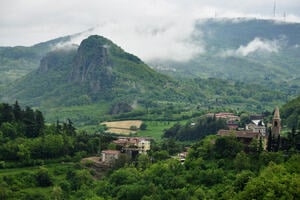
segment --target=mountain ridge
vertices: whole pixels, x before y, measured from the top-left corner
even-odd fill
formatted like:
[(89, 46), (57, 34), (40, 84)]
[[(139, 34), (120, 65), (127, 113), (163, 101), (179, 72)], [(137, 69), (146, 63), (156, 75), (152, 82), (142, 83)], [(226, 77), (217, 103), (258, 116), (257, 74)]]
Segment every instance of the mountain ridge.
[[(222, 20), (213, 18), (200, 21), (196, 23), (194, 32), (191, 41), (197, 44), (199, 43), (205, 46), (205, 51), (186, 62), (164, 61), (157, 60), (150, 62), (150, 66), (163, 73), (180, 78), (185, 77), (200, 77), (204, 78), (213, 77), (227, 80), (242, 81), (249, 83), (258, 83), (272, 89), (280, 89), (282, 92), (287, 90), (291, 93), (296, 94), (300, 94), (300, 84), (299, 80), (300, 68), (300, 59), (298, 55), (300, 55), (300, 23), (280, 23), (269, 20), (246, 19), (236, 20)], [(280, 85), (287, 85), (281, 89)]]
[[(12, 98), (22, 99), (22, 97), (30, 94), (32, 98), (38, 99), (42, 96), (49, 96), (49, 94), (58, 93), (58, 89), (67, 90), (68, 87), (76, 90), (79, 96), (86, 95), (90, 98), (92, 102), (101, 99), (112, 99), (116, 92), (127, 96), (126, 91), (131, 90), (132, 96), (139, 94), (149, 86), (158, 89), (156, 84), (152, 84), (149, 80), (153, 79), (165, 84), (169, 81), (171, 82), (169, 78), (156, 72), (143, 63), (140, 59), (131, 54), (127, 53), (107, 39), (100, 36), (93, 35), (83, 41), (77, 50), (56, 50), (48, 53), (41, 61), (38, 69), (18, 81), (7, 89), (6, 95)], [(73, 94), (67, 92), (60, 95), (67, 99), (69, 94), (70, 100)], [(32, 104), (34, 101), (28, 99)]]
[[(255, 111), (271, 108), (299, 95), (299, 85), (297, 81), (297, 73), (290, 73), (290, 82), (276, 78), (295, 68), (292, 64), (297, 63), (296, 52), (293, 52), (293, 59), (289, 61), (285, 68), (279, 65), (268, 64), (265, 72), (265, 64), (258, 59), (276, 57), (278, 62), (286, 63), (280, 60), (281, 57), (274, 52), (267, 52), (267, 54), (250, 55), (246, 60), (241, 56), (217, 57), (213, 54), (200, 55), (187, 63), (170, 63), (171, 67), (176, 67), (176, 71), (171, 71), (171, 76), (162, 74), (152, 69), (148, 65), (135, 55), (126, 52), (110, 40), (101, 36), (93, 35), (81, 42), (80, 46), (73, 46), (69, 48), (56, 48), (42, 57), (38, 67), (30, 70), (30, 73), (13, 82), (8, 86), (2, 88), (1, 99), (6, 102), (19, 100), (22, 104), (40, 108), (47, 116), (51, 115), (51, 122), (62, 116), (74, 115), (78, 118), (91, 119), (91, 114), (87, 110), (97, 113), (98, 120), (101, 116), (112, 114), (116, 115), (136, 110), (147, 113), (151, 109), (156, 109), (159, 114), (164, 108), (171, 105), (183, 109), (223, 109), (229, 106), (233, 109)], [(50, 41), (40, 45), (46, 49), (54, 44)], [(242, 72), (237, 73), (237, 67), (242, 65)], [(69, 44), (70, 36), (63, 39)], [(61, 44), (59, 40), (54, 40), (55, 44)], [(266, 39), (257, 42), (265, 42), (270, 40)], [(183, 72), (184, 78), (178, 74)], [(286, 52), (287, 59), (290, 52)], [(211, 50), (215, 50), (213, 45)]]

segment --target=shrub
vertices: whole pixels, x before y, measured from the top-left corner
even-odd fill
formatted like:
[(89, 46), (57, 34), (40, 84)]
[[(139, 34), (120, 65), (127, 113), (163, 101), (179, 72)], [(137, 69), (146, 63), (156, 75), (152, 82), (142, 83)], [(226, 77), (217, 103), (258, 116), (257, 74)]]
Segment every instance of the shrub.
[(38, 185), (39, 186), (43, 187), (47, 187), (52, 185), (52, 181), (47, 169), (43, 167), (39, 167), (41, 168), (38, 170), (36, 174), (36, 178)]
[(0, 167), (1, 169), (5, 168), (5, 161), (0, 161)]

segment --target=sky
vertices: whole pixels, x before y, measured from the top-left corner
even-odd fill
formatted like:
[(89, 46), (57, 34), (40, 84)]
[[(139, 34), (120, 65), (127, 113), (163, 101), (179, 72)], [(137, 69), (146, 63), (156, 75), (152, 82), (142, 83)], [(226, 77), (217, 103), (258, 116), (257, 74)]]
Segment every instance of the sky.
[(244, 17), (283, 20), (285, 15), (286, 22), (300, 22), (300, 0), (276, 0), (275, 18), (274, 15), (274, 0), (156, 0), (41, 0), (0, 0), (0, 46), (16, 46), (18, 45), (29, 46), (52, 39), (63, 36), (81, 32), (85, 32), (72, 40), (72, 43), (80, 44), (81, 40), (94, 33), (108, 38), (129, 52), (135, 54), (145, 60), (160, 59), (186, 60), (195, 54), (204, 51), (204, 45), (191, 43), (189, 39), (193, 33), (193, 28), (195, 21), (203, 18), (227, 18)]

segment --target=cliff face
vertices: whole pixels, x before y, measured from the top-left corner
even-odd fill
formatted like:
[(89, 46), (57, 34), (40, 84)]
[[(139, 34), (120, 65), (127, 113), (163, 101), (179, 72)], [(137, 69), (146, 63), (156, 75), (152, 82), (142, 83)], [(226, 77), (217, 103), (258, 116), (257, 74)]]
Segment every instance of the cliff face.
[(88, 84), (92, 92), (96, 92), (100, 91), (106, 88), (111, 88), (114, 77), (112, 71), (112, 62), (109, 56), (109, 45), (105, 40), (105, 39), (100, 36), (91, 36), (83, 41), (78, 49), (78, 50), (73, 62), (72, 69), (70, 74), (69, 81), (73, 83)]
[(50, 108), (87, 105), (100, 102), (103, 102), (112, 107), (110, 113), (115, 114), (129, 111), (133, 109), (130, 105), (134, 102), (138, 100), (153, 98), (161, 99), (170, 98), (170, 92), (164, 88), (172, 88), (173, 81), (167, 77), (156, 72), (141, 61), (138, 57), (126, 52), (108, 39), (100, 36), (91, 36), (82, 41), (79, 47), (71, 49), (57, 50), (50, 52), (41, 60), (39, 68), (34, 72), (29, 74), (6, 90), (1, 98), (8, 100), (13, 100), (17, 99), (30, 105), (43, 107), (46, 110)]

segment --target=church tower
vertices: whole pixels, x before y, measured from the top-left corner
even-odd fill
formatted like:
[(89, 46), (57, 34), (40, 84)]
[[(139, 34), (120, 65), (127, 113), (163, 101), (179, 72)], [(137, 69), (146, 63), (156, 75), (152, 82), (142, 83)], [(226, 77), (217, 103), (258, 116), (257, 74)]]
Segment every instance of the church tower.
[(281, 121), (279, 112), (279, 108), (276, 106), (274, 113), (274, 115), (272, 121), (272, 136), (273, 134), (274, 138), (278, 138), (279, 134), (280, 136), (281, 125)]

